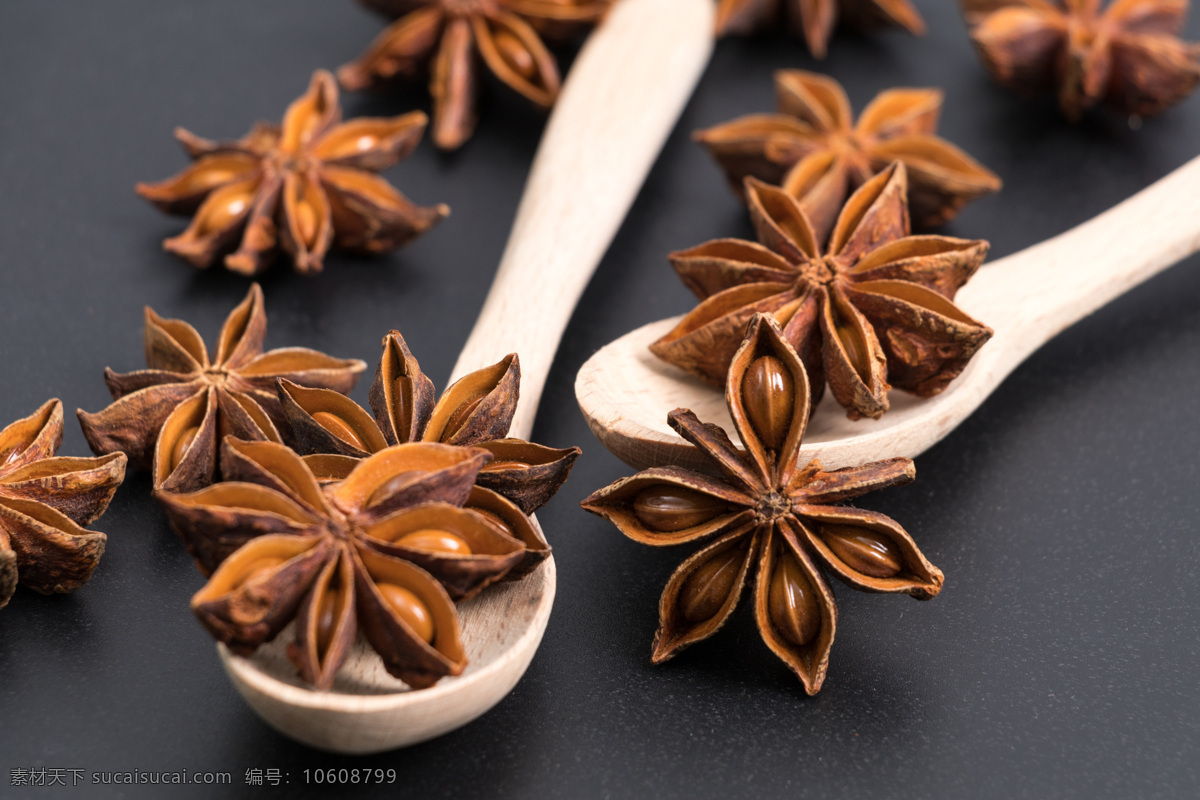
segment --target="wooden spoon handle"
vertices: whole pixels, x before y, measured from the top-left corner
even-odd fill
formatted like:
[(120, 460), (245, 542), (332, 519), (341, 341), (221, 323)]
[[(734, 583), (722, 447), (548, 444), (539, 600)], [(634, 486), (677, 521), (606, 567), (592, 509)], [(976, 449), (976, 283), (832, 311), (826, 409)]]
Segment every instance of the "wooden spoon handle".
[(1134, 196), (1098, 216), (1062, 234), (985, 267), (959, 294), (958, 300), (963, 309), (995, 329), (995, 336), (976, 357), (991, 379), (984, 396), (1033, 351), (1056, 334), (1142, 282), (1200, 249), (1200, 158), (1196, 158)]
[(705, 67), (712, 47), (713, 0), (620, 0), (581, 51), (572, 68), (544, 133), (494, 282), (481, 313), (454, 368), (452, 380), (517, 351), (522, 367), (521, 400), (510, 432), (513, 436), (528, 437), (556, 348), (576, 304), (621, 223)]

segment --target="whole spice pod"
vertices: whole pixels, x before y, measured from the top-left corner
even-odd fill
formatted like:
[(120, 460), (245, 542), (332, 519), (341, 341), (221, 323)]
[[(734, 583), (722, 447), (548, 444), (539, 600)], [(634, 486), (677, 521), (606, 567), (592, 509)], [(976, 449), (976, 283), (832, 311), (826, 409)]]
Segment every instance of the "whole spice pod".
[(1191, 93), (1200, 79), (1200, 45), (1179, 39), (1188, 9), (1188, 0), (1115, 0), (1102, 7), (1101, 0), (960, 0), (973, 42), (991, 76), (1001, 86), (1025, 97), (1054, 94), (1065, 117), (1075, 122), (1089, 109), (1101, 104), (1124, 116), (1147, 116), (1161, 113)]
[(850, 418), (879, 418), (889, 408), (888, 391), (893, 385), (921, 396), (935, 395), (953, 380), (991, 336), (992, 331), (953, 304), (954, 294), (982, 265), (988, 249), (986, 241), (911, 235), (905, 197), (906, 167), (899, 161), (861, 186), (842, 208), (827, 247), (822, 247), (803, 206), (783, 190), (748, 177), (745, 190), (759, 243), (724, 238), (671, 254), (672, 266), (702, 302), (650, 348), (656, 356), (720, 386), (749, 321), (758, 313), (770, 313), (782, 327), (783, 336), (805, 364), (815, 403), (827, 384)]
[(215, 358), (211, 359), (199, 333), (185, 321), (162, 318), (146, 307), (144, 336), (147, 369), (123, 374), (106, 369), (104, 377), (115, 402), (97, 413), (77, 412), (85, 436), (96, 455), (123, 451), (135, 469), (151, 469), (154, 488), (169, 491), (190, 491), (212, 483), (219, 476), (218, 443), (226, 434), (254, 440), (282, 441), (279, 431), (284, 419), (274, 385), (282, 377), (301, 385), (349, 392), (367, 365), (359, 360), (335, 358), (307, 348), (284, 348), (263, 352), (267, 324), (261, 287), (254, 283), (243, 301), (230, 313), (221, 330)]
[(325, 255), (331, 247), (358, 253), (379, 253), (398, 248), (430, 228), (449, 213), (447, 206), (417, 207), (377, 173), (401, 161), (417, 146), (427, 121), (422, 111), (389, 118), (362, 118), (343, 123), (336, 84), (329, 72), (317, 70), (306, 93), (289, 106), (281, 127), (261, 122), (242, 138), (231, 142), (202, 139), (181, 128), (175, 134), (195, 163), (177, 175), (160, 183), (138, 183), (137, 192), (165, 212), (193, 217), (185, 232), (164, 241), (164, 249), (199, 267), (208, 267), (222, 256), (228, 269), (251, 276), (267, 268), (281, 248), (301, 274), (321, 271)]
[(563, 41), (573, 39), (596, 23), (608, 9), (609, 0), (359, 0), (364, 6), (397, 20), (384, 30), (358, 59), (338, 69), (338, 77), (343, 87), (351, 91), (381, 86), (395, 79), (410, 80), (428, 78), (433, 104), (433, 142), (443, 150), (456, 150), (471, 137), (477, 122), (476, 106), (481, 63), (501, 82), (540, 108), (552, 107), (562, 83), (556, 60), (542, 38)]
[(394, 444), (423, 441), (482, 448), (490, 452), (494, 459), (480, 470), (468, 506), (488, 515), (526, 546), (526, 559), (509, 574), (514, 578), (527, 574), (550, 554), (549, 544), (527, 517), (548, 501), (565, 482), (580, 451), (578, 447), (557, 449), (515, 438), (506, 438), (517, 407), (521, 367), (516, 353), (461, 378), (435, 402), (435, 389), (397, 330), (383, 338), (383, 351), (369, 395), (374, 417), (346, 396), (328, 390), (304, 388), (283, 379), (279, 383), (280, 402), (296, 448), (322, 480), (337, 480), (355, 466), (357, 461)]
[(799, 70), (782, 70), (775, 73), (778, 112), (744, 116), (694, 134), (723, 169), (733, 190), (742, 196), (746, 176), (779, 185), (802, 203), (820, 243), (825, 242), (847, 195), (897, 160), (905, 165), (909, 183), (908, 196), (912, 224), (919, 229), (934, 227), (953, 219), (966, 203), (1002, 188), (1000, 178), (956, 146), (936, 135), (942, 104), (942, 92), (932, 88), (896, 88), (879, 93), (854, 121), (848, 98), (840, 84), (832, 78)]
[(321, 485), (302, 459), (283, 444), (226, 439), (224, 444), (231, 480), (188, 494), (155, 493), (209, 582), (192, 600), (193, 610), (208, 631), (235, 652), (247, 656), (295, 622), (288, 654), (303, 680), (320, 690), (330, 688), (359, 630), (380, 656), (389, 673), (415, 688), (425, 688), (446, 675), (459, 675), (466, 663), (454, 601), (469, 598), (506, 574), (523, 559), (523, 546), (484, 516), (462, 507), (470, 496), (478, 470), (492, 458), (486, 450), (434, 443), (409, 443), (388, 448), (361, 461), (342, 481)]
[(915, 7), (907, 0), (764, 0), (717, 0), (716, 35), (747, 34), (774, 27), (785, 27), (796, 36), (803, 39), (814, 57), (823, 59), (827, 53), (829, 40), (840, 21), (861, 31), (889, 27), (899, 27), (916, 36), (925, 33), (925, 23)]
[(89, 581), (104, 552), (107, 538), (104, 533), (84, 529), (103, 514), (125, 475), (126, 458), (121, 452), (96, 458), (55, 457), (63, 436), (63, 412), (60, 400), (53, 398), (31, 415), (0, 430), (0, 609), (7, 605), (18, 584), (44, 594), (72, 592)]
[(654, 546), (704, 542), (673, 574), (661, 596), (652, 660), (661, 664), (685, 647), (712, 635), (728, 620), (747, 585), (754, 586), (754, 616), (763, 641), (798, 675), (809, 695), (817, 693), (824, 682), (837, 619), (835, 600), (825, 575), (832, 574), (855, 589), (928, 599), (938, 595), (944, 579), (897, 522), (881, 514), (844, 505), (846, 501), (877, 489), (909, 483), (915, 476), (913, 463), (904, 457), (826, 472), (817, 460), (803, 466), (797, 461), (811, 406), (806, 369), (773, 316), (755, 315), (729, 370), (724, 396), (743, 450), (738, 450), (721, 428), (701, 422), (690, 410), (675, 409), (667, 422), (711, 462), (711, 475), (673, 467), (652, 468), (618, 481), (584, 499), (582, 507), (611, 521), (631, 540)]

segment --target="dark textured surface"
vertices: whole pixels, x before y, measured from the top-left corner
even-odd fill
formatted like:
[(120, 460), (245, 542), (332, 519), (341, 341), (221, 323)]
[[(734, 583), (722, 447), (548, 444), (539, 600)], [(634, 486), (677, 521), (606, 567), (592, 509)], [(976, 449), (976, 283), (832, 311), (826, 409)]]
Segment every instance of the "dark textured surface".
[[(290, 776), (289, 796), (328, 794), (327, 787), (303, 786), (304, 768), (395, 768), (395, 786), (353, 789), (363, 796), (546, 797), (1196, 797), (1200, 751), (1200, 488), (1198, 408), (1200, 385), (1200, 271), (1192, 258), (1059, 336), (1018, 369), (962, 428), (918, 460), (918, 483), (863, 502), (900, 520), (948, 577), (944, 592), (930, 604), (836, 588), (841, 618), (825, 690), (813, 699), (760, 642), (747, 615), (662, 668), (648, 663), (659, 591), (683, 551), (641, 548), (576, 507), (581, 497), (629, 471), (594, 442), (574, 405), (573, 375), (591, 352), (634, 327), (691, 307), (664, 254), (715, 236), (747, 233), (742, 211), (688, 131), (772, 105), (771, 70), (814, 65), (793, 40), (725, 41), (570, 326), (549, 381), (534, 438), (555, 447), (579, 443), (586, 451), (561, 494), (540, 516), (558, 556), (559, 596), (543, 645), (525, 679), (494, 711), (458, 732), (406, 751), (348, 759), (301, 748), (260, 723), (234, 692), (186, 602), (202, 582), (135, 474), (98, 525), (111, 539), (96, 579), (73, 597), (45, 598), (20, 590), (0, 620), (0, 797), (207, 797), (213, 790), (138, 787), (12, 788), (11, 769), (231, 771), (235, 787), (220, 796), (282, 796), (283, 789), (243, 786), (246, 769), (280, 769)], [(0, 422), (26, 415), (51, 395), (93, 411), (109, 402), (101, 371), (141, 367), (141, 306), (193, 322), (209, 342), (246, 283), (220, 271), (198, 272), (160, 252), (159, 240), (182, 229), (132, 194), (133, 183), (169, 176), (185, 163), (169, 132), (179, 124), (207, 136), (237, 136), (257, 118), (277, 118), (315, 69), (353, 58), (380, 26), (350, 2), (35, 2), (0, 6)], [(1200, 99), (1134, 129), (1103, 115), (1071, 128), (1046, 106), (1019, 102), (989, 86), (948, 3), (923, 0), (929, 35), (838, 36), (823, 68), (844, 82), (856, 109), (887, 85), (943, 85), (947, 96), (942, 132), (1004, 177), (1005, 191), (970, 208), (947, 232), (992, 240), (994, 257), (1014, 252), (1087, 219), (1187, 161), (1200, 147)], [(375, 362), (383, 332), (398, 326), (436, 382), (447, 375), (497, 264), (542, 120), (511, 96), (490, 92), (480, 133), (459, 155), (439, 156), (428, 143), (388, 176), (418, 203), (448, 202), (453, 216), (406, 251), (376, 259), (329, 258), (325, 275), (306, 280), (278, 267), (265, 277), (270, 346), (303, 345)], [(398, 113), (425, 99), (417, 92), (345, 99), (347, 115)], [(79, 428), (69, 419), (63, 454), (87, 454)]]

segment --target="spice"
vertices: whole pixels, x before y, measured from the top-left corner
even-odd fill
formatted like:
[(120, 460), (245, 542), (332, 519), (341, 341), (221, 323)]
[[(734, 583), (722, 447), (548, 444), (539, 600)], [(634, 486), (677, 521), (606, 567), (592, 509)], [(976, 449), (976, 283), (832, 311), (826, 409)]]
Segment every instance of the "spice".
[(973, 41), (993, 79), (1003, 87), (1027, 97), (1055, 93), (1062, 112), (1074, 122), (1087, 110), (1100, 103), (1127, 117), (1158, 114), (1190, 94), (1200, 79), (1200, 45), (1178, 39), (1189, 6), (1186, 0), (1171, 2), (1160, 0), (1117, 0), (1101, 10), (1101, 0), (961, 0)]
[(936, 135), (943, 95), (936, 89), (890, 89), (877, 95), (854, 123), (848, 98), (839, 83), (828, 77), (797, 70), (782, 70), (775, 73), (778, 113), (750, 115), (695, 133), (696, 140), (704, 144), (725, 172), (733, 189), (741, 194), (747, 175), (782, 187), (802, 202), (819, 241), (824, 242), (847, 195), (896, 160), (904, 163), (908, 171), (910, 212), (916, 228), (929, 228), (952, 220), (966, 203), (1002, 188), (999, 178), (960, 149)]
[(804, 38), (812, 55), (817, 58), (824, 58), (831, 35), (840, 18), (851, 27), (864, 30), (886, 27), (900, 27), (915, 35), (923, 35), (926, 25), (915, 7), (907, 0), (790, 0), (782, 4), (765, 0), (718, 0), (716, 27), (718, 35), (751, 33), (761, 29), (785, 25), (798, 36)]
[(364, 5), (397, 20), (382, 32), (359, 59), (340, 68), (337, 75), (343, 87), (352, 91), (377, 86), (397, 78), (411, 80), (429, 75), (429, 87), (433, 100), (433, 141), (444, 150), (458, 149), (472, 134), (475, 127), (480, 60), (497, 79), (541, 108), (548, 108), (555, 102), (561, 82), (555, 58), (541, 39), (568, 40), (594, 25), (607, 9), (609, 0), (410, 0), (360, 0)]
[(420, 111), (390, 118), (364, 118), (342, 123), (336, 83), (327, 71), (315, 71), (308, 92), (290, 105), (280, 128), (262, 122), (240, 140), (219, 142), (203, 139), (179, 128), (175, 134), (195, 162), (178, 175), (156, 184), (138, 183), (137, 192), (166, 212), (194, 217), (184, 233), (164, 241), (164, 248), (198, 267), (208, 267), (221, 255), (228, 269), (251, 276), (268, 267), (281, 246), (301, 273), (319, 272), (330, 246), (358, 253), (380, 253), (399, 247), (424, 232), (449, 213), (447, 206), (422, 207), (413, 204), (377, 173), (406, 157), (417, 146), (427, 119)]
[(124, 451), (135, 469), (151, 469), (154, 487), (169, 491), (188, 491), (213, 483), (217, 474), (217, 442), (226, 434), (248, 439), (282, 441), (278, 429), (283, 420), (275, 385), (281, 376), (303, 385), (350, 391), (366, 364), (358, 360), (338, 359), (310, 349), (286, 348), (263, 352), (266, 324), (262, 290), (254, 283), (244, 300), (229, 314), (220, 333), (215, 361), (211, 361), (200, 334), (183, 320), (164, 319), (146, 307), (144, 335), (147, 369), (123, 374), (107, 369), (104, 377), (115, 402), (98, 413), (77, 412), (85, 436), (96, 455)]
[(858, 189), (841, 211), (827, 248), (821, 248), (803, 206), (784, 191), (748, 177), (745, 190), (760, 244), (734, 239), (716, 240), (670, 255), (675, 270), (702, 302), (650, 348), (655, 355), (720, 386), (749, 321), (758, 312), (773, 314), (783, 328), (783, 335), (805, 363), (816, 402), (826, 382), (851, 419), (879, 417), (887, 410), (889, 384), (925, 397), (938, 393), (957, 376), (993, 332), (951, 303), (955, 293), (983, 263), (988, 246), (984, 241), (935, 236), (910, 236), (905, 200), (906, 168), (898, 161)]
[(467, 505), (489, 513), (495, 522), (526, 545), (526, 558), (509, 576), (520, 578), (548, 556), (551, 549), (536, 527), (526, 518), (549, 500), (563, 484), (581, 450), (577, 447), (557, 449), (506, 436), (516, 410), (520, 378), (519, 360), (516, 354), (461, 378), (434, 403), (435, 389), (397, 330), (383, 338), (383, 351), (369, 395), (374, 417), (344, 395), (321, 389), (307, 389), (281, 379), (278, 394), (298, 452), (304, 454), (319, 477), (335, 479), (354, 466), (355, 461), (397, 443), (425, 441), (483, 448), (491, 453), (494, 459), (476, 475), (477, 492)]
[(925, 600), (939, 594), (944, 575), (927, 561), (903, 527), (882, 514), (840, 504), (868, 492), (913, 481), (913, 462), (898, 458), (827, 472), (815, 460), (803, 467), (797, 461), (811, 406), (806, 369), (772, 316), (756, 314), (729, 371), (725, 394), (729, 412), (745, 450), (738, 451), (721, 428), (700, 422), (690, 410), (677, 409), (668, 416), (669, 425), (707, 456), (719, 478), (674, 467), (653, 468), (620, 480), (584, 499), (582, 507), (610, 520), (633, 541), (656, 546), (705, 541), (704, 546), (675, 570), (660, 599), (660, 622), (651, 659), (660, 664), (688, 645), (712, 635), (727, 621), (748, 582), (754, 586), (755, 621), (765, 642), (800, 678), (809, 694), (815, 694), (823, 684), (836, 625), (836, 605), (824, 573), (831, 573), (857, 590), (906, 594)]
[(44, 594), (70, 593), (89, 581), (103, 554), (107, 538), (105, 534), (83, 528), (101, 516), (125, 476), (126, 457), (119, 453), (97, 458), (54, 457), (63, 436), (63, 412), (60, 400), (51, 399), (30, 416), (10, 424), (0, 432), (0, 609), (8, 603), (18, 584)]
[(235, 652), (246, 656), (277, 636), (289, 622), (296, 622), (288, 654), (304, 680), (319, 689), (329, 689), (359, 629), (382, 658), (388, 672), (416, 689), (431, 685), (445, 675), (458, 675), (467, 664), (453, 601), (469, 598), (503, 576), (523, 558), (523, 546), (475, 512), (461, 507), (470, 496), (477, 471), (492, 458), (486, 450), (433, 443), (408, 443), (386, 449), (361, 461), (342, 481), (322, 486), (303, 460), (284, 445), (226, 438), (222, 448), (227, 481), (189, 494), (156, 493), (185, 545), (211, 580), (192, 600), (192, 609), (208, 631)]

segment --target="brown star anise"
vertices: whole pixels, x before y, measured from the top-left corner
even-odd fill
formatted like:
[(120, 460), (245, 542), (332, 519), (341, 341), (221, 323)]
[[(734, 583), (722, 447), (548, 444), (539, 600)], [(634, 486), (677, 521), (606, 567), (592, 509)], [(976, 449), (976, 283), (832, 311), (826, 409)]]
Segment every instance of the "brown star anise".
[(54, 457), (63, 436), (63, 414), (61, 401), (52, 399), (30, 416), (10, 424), (0, 432), (0, 609), (7, 604), (18, 584), (44, 594), (72, 592), (90, 579), (105, 549), (107, 535), (82, 528), (102, 515), (125, 476), (126, 457), (119, 453), (97, 458)]
[(891, 89), (878, 94), (854, 123), (849, 102), (841, 86), (832, 78), (797, 70), (782, 70), (775, 73), (778, 113), (745, 116), (695, 134), (722, 167), (735, 191), (741, 193), (747, 175), (780, 186), (802, 202), (820, 242), (824, 242), (848, 193), (897, 160), (905, 163), (909, 178), (909, 205), (914, 225), (920, 229), (939, 225), (955, 217), (967, 202), (1001, 189), (1001, 179), (954, 145), (935, 135), (942, 104), (942, 92), (932, 89)]
[(884, 27), (901, 27), (915, 35), (922, 35), (925, 31), (924, 21), (909, 0), (781, 0), (718, 0), (716, 27), (718, 35), (753, 33), (758, 30), (785, 24), (797, 36), (805, 40), (812, 55), (817, 58), (824, 58), (830, 38), (839, 18), (853, 28), (868, 30)]
[(423, 372), (398, 331), (391, 331), (383, 340), (383, 351), (369, 395), (374, 418), (346, 396), (328, 390), (304, 388), (288, 381), (280, 381), (280, 400), (298, 452), (304, 454), (320, 478), (339, 478), (360, 459), (397, 443), (427, 441), (484, 448), (496, 459), (481, 469), (468, 507), (488, 513), (526, 546), (526, 558), (509, 576), (522, 577), (549, 555), (550, 547), (525, 515), (532, 514), (552, 497), (564, 483), (580, 451), (578, 447), (556, 449), (519, 439), (506, 438), (517, 405), (520, 376), (519, 359), (513, 353), (498, 363), (466, 375), (449, 388), (435, 404), (433, 383)]
[(395, 78), (414, 79), (428, 71), (433, 102), (433, 140), (440, 149), (452, 150), (461, 146), (472, 134), (476, 123), (476, 95), (478, 88), (478, 63), (480, 59), (499, 80), (541, 108), (550, 108), (557, 96), (561, 82), (556, 61), (541, 38), (569, 39), (597, 22), (608, 8), (609, 0), (360, 0), (365, 6), (398, 20), (383, 31), (359, 59), (338, 69), (338, 77), (344, 89), (359, 90), (378, 85)]
[(288, 655), (304, 680), (319, 689), (329, 689), (359, 629), (382, 658), (388, 672), (415, 688), (428, 687), (444, 676), (460, 674), (466, 663), (454, 601), (470, 597), (500, 578), (522, 559), (522, 546), (481, 515), (461, 507), (470, 494), (478, 470), (492, 458), (488, 451), (433, 443), (410, 443), (388, 448), (360, 462), (343, 481), (322, 486), (303, 460), (287, 447), (271, 442), (250, 442), (226, 438), (222, 462), (231, 480), (188, 494), (155, 493), (190, 552), (211, 579), (193, 598), (192, 607), (205, 629), (235, 652), (246, 656), (277, 636), (293, 619), (296, 624)]
[(184, 233), (164, 241), (164, 248), (198, 267), (208, 267), (221, 254), (228, 269), (251, 276), (268, 267), (281, 245), (301, 273), (319, 272), (331, 244), (351, 252), (378, 253), (397, 248), (424, 232), (449, 213), (447, 206), (421, 207), (413, 204), (377, 173), (406, 157), (417, 146), (427, 119), (420, 111), (391, 118), (364, 118), (342, 123), (336, 84), (328, 71), (315, 71), (308, 92), (289, 106), (281, 128), (261, 122), (241, 140), (217, 142), (203, 139), (179, 128), (175, 133), (196, 163), (177, 175), (157, 184), (138, 183), (137, 192), (166, 212), (194, 216)]
[(822, 250), (802, 205), (784, 191), (748, 177), (746, 187), (751, 216), (761, 244), (735, 239), (718, 239), (671, 255), (673, 266), (688, 287), (703, 301), (650, 348), (655, 355), (720, 386), (750, 319), (758, 312), (772, 313), (783, 327), (785, 338), (804, 361), (817, 400), (826, 382), (851, 419), (879, 417), (888, 409), (888, 383), (925, 397), (938, 393), (958, 374), (993, 332), (950, 302), (983, 261), (989, 246), (984, 241), (935, 236), (910, 236), (905, 200), (905, 166), (898, 161), (858, 189), (841, 211), (827, 248)]
[(262, 291), (255, 283), (241, 304), (232, 311), (221, 329), (215, 361), (210, 362), (208, 352), (198, 332), (187, 322), (162, 318), (146, 307), (144, 335), (147, 369), (121, 375), (107, 368), (104, 376), (115, 402), (98, 413), (77, 412), (85, 436), (96, 455), (123, 451), (136, 469), (152, 469), (154, 487), (171, 491), (189, 491), (212, 483), (217, 473), (217, 442), (227, 434), (249, 439), (281, 441), (277, 428), (284, 421), (276, 391), (276, 379), (283, 377), (300, 384), (349, 391), (367, 365), (360, 360), (338, 359), (306, 348), (285, 348), (263, 352), (266, 324)]
[(1124, 116), (1155, 115), (1180, 101), (1194, 89), (1200, 77), (1200, 45), (1178, 39), (1188, 8), (1188, 0), (1114, 0), (1102, 12), (1100, 0), (961, 0), (971, 31), (971, 37), (993, 79), (1006, 88), (1027, 97), (1056, 91), (1060, 108), (1069, 119), (1076, 120), (1088, 109), (1102, 102)]
[(700, 422), (690, 410), (677, 409), (668, 415), (669, 424), (710, 459), (720, 478), (673, 467), (653, 468), (618, 481), (583, 500), (582, 507), (610, 520), (633, 541), (658, 546), (705, 540), (710, 542), (680, 565), (669, 580), (660, 600), (660, 619), (652, 659), (660, 664), (688, 645), (709, 637), (727, 621), (748, 581), (755, 586), (754, 615), (764, 642), (799, 676), (809, 694), (816, 694), (824, 680), (836, 624), (836, 605), (822, 570), (863, 591), (909, 594), (921, 600), (938, 595), (944, 575), (924, 557), (904, 528), (885, 515), (838, 504), (873, 490), (912, 482), (915, 472), (910, 459), (898, 458), (826, 472), (816, 460), (801, 468), (797, 460), (810, 409), (806, 370), (772, 317), (757, 314), (733, 362), (726, 386), (726, 405), (745, 450), (738, 451), (722, 428)]

